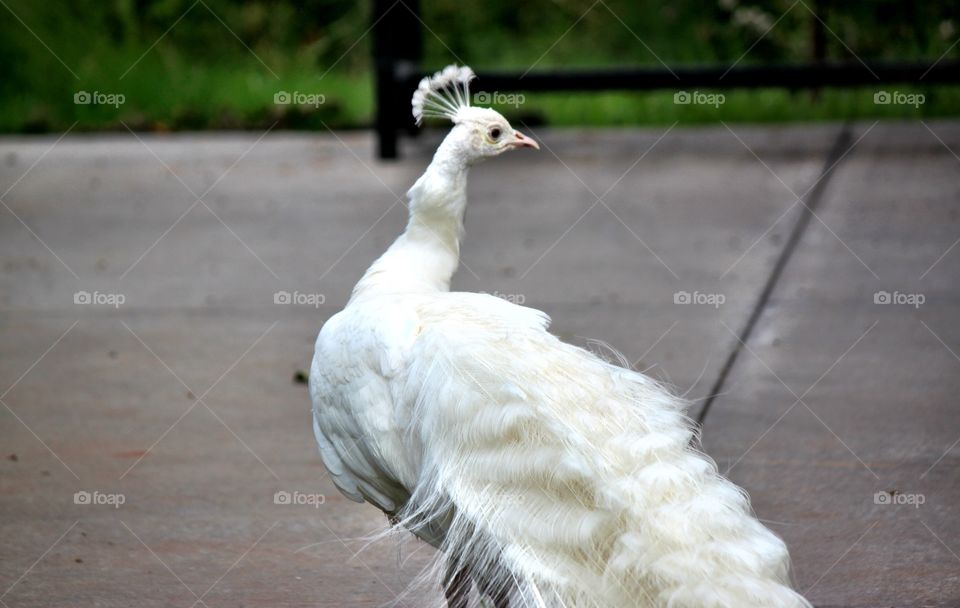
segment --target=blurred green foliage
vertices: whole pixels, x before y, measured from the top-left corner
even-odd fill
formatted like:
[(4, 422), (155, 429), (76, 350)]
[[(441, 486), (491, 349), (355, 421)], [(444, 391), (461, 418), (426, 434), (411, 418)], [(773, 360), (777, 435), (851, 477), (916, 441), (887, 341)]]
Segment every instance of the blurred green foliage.
[[(2, 0), (0, 27), (0, 132), (63, 131), (76, 121), (78, 129), (151, 129), (264, 128), (276, 122), (282, 128), (356, 127), (370, 125), (373, 109), (371, 66), (370, 3), (336, 0)], [(694, 63), (749, 63), (868, 59), (925, 59), (960, 56), (957, 18), (960, 0), (912, 3), (895, 0), (844, 3), (839, 0), (741, 0), (652, 2), (632, 0), (549, 0), (464, 2), (460, 0), (422, 0), (424, 68), (436, 68), (459, 59), (481, 69), (541, 69), (558, 66), (676, 65)], [(719, 107), (673, 104), (673, 92), (527, 95), (522, 109), (503, 107), (505, 113), (552, 124), (621, 124), (752, 120), (756, 121), (954, 115), (960, 110), (960, 87), (923, 88), (924, 105), (874, 105), (873, 90), (858, 89), (792, 93), (778, 90), (724, 91), (726, 103)], [(273, 103), (278, 91), (324, 95), (319, 106)], [(74, 95), (81, 91), (123, 95), (123, 104), (75, 104)], [(824, 20), (822, 44), (816, 41), (814, 12)]]

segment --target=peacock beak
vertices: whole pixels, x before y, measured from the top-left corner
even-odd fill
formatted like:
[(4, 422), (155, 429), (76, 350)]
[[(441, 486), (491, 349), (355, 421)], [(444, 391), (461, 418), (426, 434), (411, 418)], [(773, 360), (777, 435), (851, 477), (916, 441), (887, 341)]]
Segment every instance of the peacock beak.
[(510, 142), (514, 147), (520, 148), (527, 147), (539, 150), (540, 148), (539, 144), (531, 138), (515, 130), (515, 140)]

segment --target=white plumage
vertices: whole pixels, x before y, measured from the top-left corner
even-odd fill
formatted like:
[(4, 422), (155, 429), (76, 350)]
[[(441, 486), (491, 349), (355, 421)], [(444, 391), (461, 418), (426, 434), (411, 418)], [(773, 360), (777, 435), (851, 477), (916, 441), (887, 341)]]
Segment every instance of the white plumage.
[(414, 117), (443, 115), (456, 123), (424, 174), (409, 191), (410, 217), (406, 230), (361, 278), (344, 310), (330, 318), (319, 333), (310, 378), (315, 431), (322, 459), (337, 487), (351, 499), (376, 505), (395, 522), (440, 549), (435, 570), (451, 606), (466, 606), (471, 592), (499, 606), (552, 606), (612, 608), (631, 606), (712, 607), (810, 607), (789, 585), (787, 547), (752, 516), (746, 494), (719, 475), (713, 462), (690, 446), (695, 434), (680, 400), (646, 376), (612, 364), (550, 335), (546, 314), (487, 295), (449, 292), (449, 280), (457, 268), (468, 170), (473, 163), (517, 147), (538, 147), (493, 110), (469, 106), (470, 69), (451, 67), (422, 82), (414, 97)]

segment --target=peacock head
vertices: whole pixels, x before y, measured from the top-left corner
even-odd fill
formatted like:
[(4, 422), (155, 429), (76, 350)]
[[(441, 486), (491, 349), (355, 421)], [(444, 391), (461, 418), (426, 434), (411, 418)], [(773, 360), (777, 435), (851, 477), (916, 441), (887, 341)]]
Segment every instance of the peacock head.
[(475, 78), (475, 74), (469, 67), (451, 65), (429, 77), (422, 79), (412, 98), (413, 115), (418, 125), (422, 123), (424, 117), (447, 118), (455, 125), (446, 141), (469, 163), (500, 155), (506, 151), (525, 147), (540, 149), (534, 140), (514, 129), (504, 117), (493, 109), (471, 106), (470, 101), (469, 82)]

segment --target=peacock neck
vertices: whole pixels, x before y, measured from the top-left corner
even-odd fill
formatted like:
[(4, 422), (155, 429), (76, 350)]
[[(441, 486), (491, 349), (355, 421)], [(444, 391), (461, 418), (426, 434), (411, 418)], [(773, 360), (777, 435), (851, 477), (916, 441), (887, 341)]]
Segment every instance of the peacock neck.
[(460, 241), (463, 233), (463, 221), (466, 204), (466, 191), (468, 164), (460, 160), (448, 138), (439, 148), (428, 168), (408, 192), (409, 206), (409, 218), (405, 231), (367, 271), (355, 288), (351, 300), (370, 295), (398, 293), (423, 293), (449, 291), (451, 279), (459, 264)]

